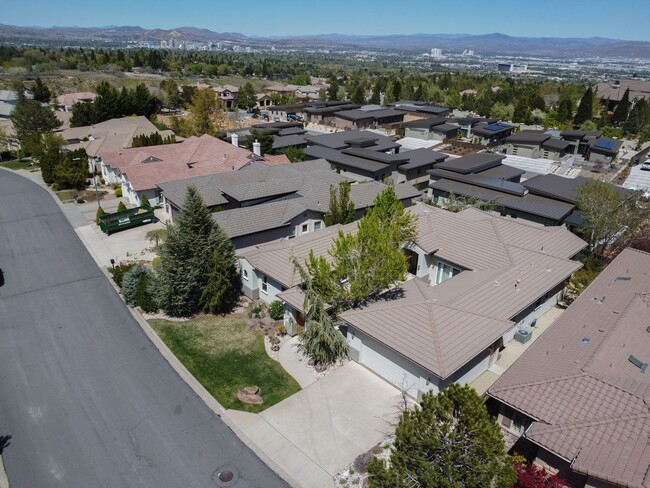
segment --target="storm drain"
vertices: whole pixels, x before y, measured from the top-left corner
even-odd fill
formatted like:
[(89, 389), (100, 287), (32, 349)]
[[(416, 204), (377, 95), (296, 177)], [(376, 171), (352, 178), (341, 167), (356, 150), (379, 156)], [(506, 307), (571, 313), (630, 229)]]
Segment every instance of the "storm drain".
[(235, 486), (239, 478), (237, 470), (231, 466), (222, 466), (214, 471), (212, 476), (212, 480), (217, 486), (225, 488), (231, 487)]

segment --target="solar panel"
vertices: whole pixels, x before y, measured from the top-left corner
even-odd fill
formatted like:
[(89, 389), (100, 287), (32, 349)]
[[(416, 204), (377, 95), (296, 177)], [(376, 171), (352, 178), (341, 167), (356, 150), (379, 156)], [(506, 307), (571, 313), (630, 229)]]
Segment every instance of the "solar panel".
[(613, 150), (615, 145), (615, 142), (611, 140), (598, 140), (594, 146), (597, 147), (609, 150)]
[(484, 127), (486, 130), (493, 131), (499, 131), (504, 129), (511, 128), (511, 125), (504, 123), (498, 123), (494, 124), (491, 124)]

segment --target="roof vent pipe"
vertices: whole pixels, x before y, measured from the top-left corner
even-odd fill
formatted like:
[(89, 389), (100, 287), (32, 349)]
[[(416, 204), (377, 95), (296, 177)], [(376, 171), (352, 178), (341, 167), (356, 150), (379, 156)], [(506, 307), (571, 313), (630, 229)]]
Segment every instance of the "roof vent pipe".
[(236, 147), (239, 147), (239, 137), (237, 133), (233, 133), (232, 135), (231, 133), (231, 144)]
[(253, 153), (256, 155), (261, 157), (261, 143), (258, 142), (258, 140), (255, 140), (254, 144), (253, 142)]

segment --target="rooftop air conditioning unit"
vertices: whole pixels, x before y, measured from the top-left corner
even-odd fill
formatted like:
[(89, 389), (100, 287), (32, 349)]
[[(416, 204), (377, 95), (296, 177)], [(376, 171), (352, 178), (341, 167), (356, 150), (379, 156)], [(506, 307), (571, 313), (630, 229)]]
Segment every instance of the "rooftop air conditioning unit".
[(532, 337), (532, 331), (531, 331), (524, 329), (520, 329), (515, 332), (514, 338), (518, 343), (524, 344), (529, 341)]

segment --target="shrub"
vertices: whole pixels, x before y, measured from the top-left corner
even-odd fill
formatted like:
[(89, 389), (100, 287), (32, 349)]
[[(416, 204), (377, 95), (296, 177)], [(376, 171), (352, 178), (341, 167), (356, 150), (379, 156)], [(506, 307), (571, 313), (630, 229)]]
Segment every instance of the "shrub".
[(284, 314), (284, 308), (283, 303), (279, 300), (274, 300), (270, 305), (268, 311), (271, 318), (275, 320), (279, 320), (283, 318)]
[(258, 319), (263, 318), (264, 314), (263, 315), (264, 308), (264, 304), (260, 304), (253, 308), (251, 312), (251, 316)]
[(116, 197), (122, 197), (123, 195), (122, 189), (121, 186), (120, 186), (115, 189), (115, 193)]
[(117, 212), (121, 212), (127, 210), (127, 209), (126, 205), (122, 202), (120, 201), (117, 208)]
[(150, 206), (150, 203), (146, 195), (144, 193), (141, 197), (140, 202), (141, 202), (141, 206), (148, 205), (146, 206)]
[(122, 288), (122, 285), (124, 274), (131, 270), (137, 263), (120, 263), (114, 267), (109, 269), (110, 274), (111, 273), (113, 280), (118, 286), (118, 287)]
[(99, 218), (102, 216), (106, 213), (105, 212), (101, 206), (99, 206), (96, 213), (96, 222), (98, 226), (100, 221)]
[(144, 265), (138, 264), (124, 274), (122, 284), (122, 290), (126, 303), (133, 306), (138, 306), (146, 312), (153, 312), (158, 308), (154, 298), (153, 288), (154, 276), (151, 270)]

